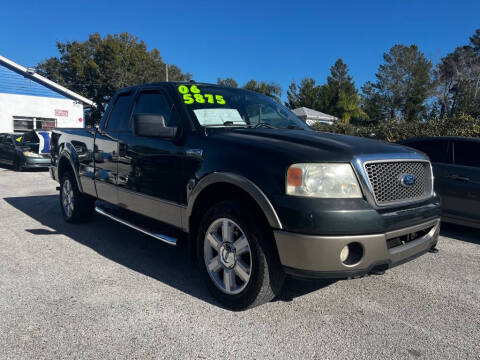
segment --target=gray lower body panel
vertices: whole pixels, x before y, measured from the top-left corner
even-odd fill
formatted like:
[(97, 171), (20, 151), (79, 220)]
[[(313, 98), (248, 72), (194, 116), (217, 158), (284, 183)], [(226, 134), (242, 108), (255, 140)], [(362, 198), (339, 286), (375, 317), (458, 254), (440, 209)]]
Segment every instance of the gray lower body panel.
[[(370, 272), (375, 266), (388, 268), (408, 261), (430, 250), (437, 243), (440, 229), (440, 219), (436, 218), (429, 221), (413, 226), (381, 234), (338, 236), (327, 236), (305, 235), (276, 230), (274, 234), (281, 262), (287, 273), (305, 277), (330, 278), (338, 278), (361, 275)], [(340, 257), (343, 247), (353, 243), (358, 244), (357, 248), (362, 249), (358, 261), (348, 264), (342, 261)], [(394, 241), (399, 244), (393, 247), (388, 245), (389, 241)], [(422, 234), (410, 241), (414, 234)]]

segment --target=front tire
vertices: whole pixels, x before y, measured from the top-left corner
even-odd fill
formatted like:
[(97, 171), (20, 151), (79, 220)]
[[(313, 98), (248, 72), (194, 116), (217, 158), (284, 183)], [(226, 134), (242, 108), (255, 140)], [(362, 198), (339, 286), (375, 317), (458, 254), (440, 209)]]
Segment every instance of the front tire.
[(75, 223), (85, 222), (91, 219), (93, 215), (95, 199), (80, 192), (77, 185), (74, 175), (70, 172), (66, 172), (62, 177), (60, 191), (60, 204), (63, 216), (66, 222)]
[(216, 298), (226, 306), (235, 310), (241, 310), (254, 307), (270, 301), (279, 293), (283, 284), (284, 276), (270, 230), (266, 224), (261, 213), (256, 216), (257, 212), (249, 203), (239, 200), (229, 200), (217, 204), (207, 211), (201, 222), (197, 238), (197, 255), (202, 275), (209, 289)]

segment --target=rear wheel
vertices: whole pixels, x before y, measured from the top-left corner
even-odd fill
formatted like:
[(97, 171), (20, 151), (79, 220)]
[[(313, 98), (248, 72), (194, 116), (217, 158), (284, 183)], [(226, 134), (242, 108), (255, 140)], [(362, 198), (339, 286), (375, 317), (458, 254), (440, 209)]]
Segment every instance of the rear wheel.
[(19, 158), (15, 158), (14, 162), (13, 167), (15, 171), (19, 172), (23, 171), (23, 167), (21, 163), (21, 160)]
[(76, 180), (71, 172), (66, 172), (62, 177), (60, 191), (60, 203), (64, 220), (70, 223), (86, 222), (91, 219), (94, 211), (94, 207), (95, 199), (80, 192), (77, 185)]
[(255, 216), (256, 212), (247, 202), (239, 201), (224, 201), (211, 208), (203, 217), (197, 239), (197, 253), (202, 273), (209, 289), (217, 299), (230, 308), (240, 310), (256, 306), (267, 302), (273, 299), (281, 289), (284, 277), (272, 239), (271, 232), (265, 225), (262, 216)]

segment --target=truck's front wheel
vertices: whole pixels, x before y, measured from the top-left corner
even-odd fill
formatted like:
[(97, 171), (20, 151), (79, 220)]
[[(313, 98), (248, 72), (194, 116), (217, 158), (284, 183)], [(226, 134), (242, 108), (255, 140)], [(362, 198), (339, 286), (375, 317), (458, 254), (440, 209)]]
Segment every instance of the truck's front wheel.
[(95, 199), (87, 195), (81, 193), (78, 188), (75, 178), (71, 172), (66, 172), (62, 177), (60, 191), (60, 203), (64, 220), (70, 223), (75, 223), (88, 221), (93, 215)]
[(237, 310), (253, 307), (272, 300), (279, 292), (283, 283), (284, 275), (279, 263), (273, 243), (269, 236), (269, 232), (262, 220), (254, 215), (255, 211), (248, 203), (241, 201), (224, 201), (211, 208), (203, 217), (198, 234), (197, 245), (197, 252), (203, 276), (210, 290), (222, 303), (231, 308)]

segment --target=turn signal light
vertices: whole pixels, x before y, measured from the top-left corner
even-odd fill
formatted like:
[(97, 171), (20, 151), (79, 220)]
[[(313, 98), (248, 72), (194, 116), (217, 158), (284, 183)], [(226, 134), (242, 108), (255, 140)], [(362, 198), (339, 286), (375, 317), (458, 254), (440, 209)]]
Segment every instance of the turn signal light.
[(298, 187), (302, 186), (302, 182), (303, 172), (301, 168), (291, 167), (288, 169), (287, 178), (287, 182), (288, 186)]

